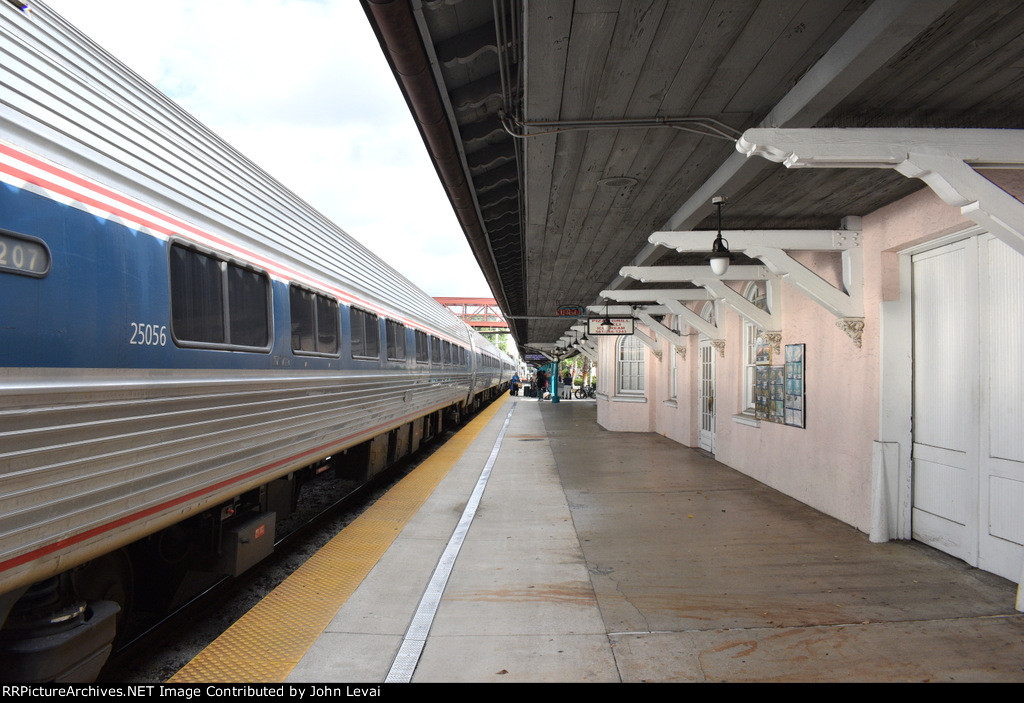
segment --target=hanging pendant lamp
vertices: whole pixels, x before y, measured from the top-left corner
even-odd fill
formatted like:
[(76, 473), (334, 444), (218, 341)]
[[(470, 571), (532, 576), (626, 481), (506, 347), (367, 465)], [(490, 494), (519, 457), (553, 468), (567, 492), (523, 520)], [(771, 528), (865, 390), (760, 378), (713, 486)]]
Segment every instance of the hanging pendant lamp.
[(713, 243), (711, 256), (709, 258), (709, 262), (713, 273), (717, 275), (723, 275), (727, 270), (730, 263), (730, 252), (728, 248), (728, 241), (722, 237), (722, 206), (726, 198), (723, 196), (715, 196), (711, 202), (717, 206), (718, 214), (718, 233), (716, 238)]

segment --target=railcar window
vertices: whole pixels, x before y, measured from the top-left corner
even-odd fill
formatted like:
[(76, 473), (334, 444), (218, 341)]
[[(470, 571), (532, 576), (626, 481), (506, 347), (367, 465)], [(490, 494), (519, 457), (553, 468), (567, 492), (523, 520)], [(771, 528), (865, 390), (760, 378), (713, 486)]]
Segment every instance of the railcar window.
[(441, 341), (435, 337), (431, 336), (431, 359), (432, 363), (439, 364), (442, 362), (442, 352)]
[(406, 327), (400, 323), (388, 319), (386, 322), (387, 348), (387, 355), (389, 359), (396, 360), (404, 360), (406, 357)]
[(266, 278), (263, 274), (232, 264), (227, 264), (229, 325), (229, 339), (232, 344), (255, 347), (265, 346), (269, 340), (269, 327)]
[(315, 294), (291, 285), (289, 292), (291, 327), (291, 346), (294, 351), (305, 352), (315, 352), (316, 348), (315, 339), (315, 329), (316, 319), (314, 315), (315, 299)]
[(338, 354), (338, 304), (336, 300), (293, 285), (289, 289), (291, 324), (292, 349), (297, 352), (333, 355)]
[(379, 324), (378, 315), (355, 308), (350, 308), (350, 321), (352, 352), (352, 357), (373, 358), (379, 358), (380, 347), (379, 336)]
[(316, 295), (317, 327), (317, 350), (322, 353), (329, 354), (337, 354), (339, 350), (339, 307), (336, 300), (324, 296)]
[(443, 363), (447, 365), (452, 365), (452, 346), (450, 342), (445, 341), (443, 344)]
[(223, 292), (219, 260), (178, 246), (171, 246), (172, 325), (175, 337), (181, 340), (216, 344), (225, 342)]
[(430, 338), (425, 332), (417, 330), (415, 333), (416, 351), (416, 361), (419, 363), (429, 363), (430, 359)]
[(254, 348), (266, 348), (270, 340), (269, 279), (265, 273), (234, 264), (179, 245), (172, 245), (170, 252), (171, 304), (172, 331), (176, 340), (184, 344), (208, 345)]

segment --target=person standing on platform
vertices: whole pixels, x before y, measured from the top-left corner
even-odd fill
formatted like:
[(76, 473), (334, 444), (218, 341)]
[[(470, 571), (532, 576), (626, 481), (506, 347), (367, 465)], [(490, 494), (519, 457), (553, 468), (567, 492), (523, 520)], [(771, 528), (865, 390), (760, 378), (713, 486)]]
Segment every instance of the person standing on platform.
[(547, 375), (542, 369), (538, 369), (536, 374), (537, 384), (536, 383), (538, 401), (542, 401), (544, 392), (547, 384)]
[(570, 371), (566, 370), (563, 377), (563, 383), (561, 389), (561, 398), (567, 400), (571, 399), (573, 387), (572, 385), (573, 381), (572, 375)]
[(521, 382), (519, 376), (516, 371), (510, 379), (510, 390), (512, 396), (517, 396), (519, 387)]

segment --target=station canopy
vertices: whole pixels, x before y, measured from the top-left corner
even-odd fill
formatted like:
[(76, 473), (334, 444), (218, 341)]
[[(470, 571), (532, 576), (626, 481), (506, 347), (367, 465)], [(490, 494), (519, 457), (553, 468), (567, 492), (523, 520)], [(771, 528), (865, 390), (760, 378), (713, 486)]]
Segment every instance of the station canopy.
[(751, 128), (1024, 128), (1024, 5), (1014, 0), (774, 0), (556, 0), (541, 2), (506, 0), (363, 0), (363, 5), (422, 132), (423, 139), (482, 270), (520, 346), (545, 346), (562, 337), (571, 322), (556, 314), (559, 306), (603, 304), (601, 290), (637, 287), (639, 282), (619, 276), (621, 266), (707, 264), (704, 255), (655, 246), (647, 240), (656, 231), (695, 231), (710, 251), (718, 221), (712, 196), (727, 196), (722, 215), (727, 229), (837, 228), (846, 217), (866, 214), (926, 186), (889, 168), (791, 169), (737, 152), (737, 138)]

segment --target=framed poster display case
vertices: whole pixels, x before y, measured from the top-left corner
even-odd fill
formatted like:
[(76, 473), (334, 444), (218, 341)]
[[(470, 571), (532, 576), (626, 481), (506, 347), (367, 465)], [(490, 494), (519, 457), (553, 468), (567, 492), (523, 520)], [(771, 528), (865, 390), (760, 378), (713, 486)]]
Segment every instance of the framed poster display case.
[(806, 427), (805, 404), (806, 400), (805, 375), (805, 344), (794, 344), (785, 346), (785, 424), (802, 428)]

